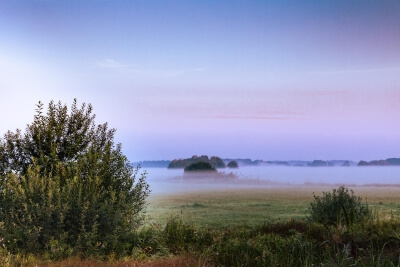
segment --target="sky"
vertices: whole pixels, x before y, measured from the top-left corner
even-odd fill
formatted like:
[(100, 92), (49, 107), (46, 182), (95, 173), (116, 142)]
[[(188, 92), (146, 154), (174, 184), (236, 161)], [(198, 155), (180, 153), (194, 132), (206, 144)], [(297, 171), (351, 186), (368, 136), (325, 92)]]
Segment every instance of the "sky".
[(71, 104), (73, 99), (93, 105), (97, 123), (108, 122), (109, 126), (118, 130), (114, 141), (122, 143), (124, 152), (131, 161), (185, 158), (194, 155), (214, 155), (226, 158), (246, 158), (270, 160), (299, 160), (328, 159), (372, 160), (400, 156), (400, 1), (340, 0), (280, 1), (192, 0), (181, 1), (159, 0), (1, 0), (0, 8), (0, 134), (25, 128), (33, 119), (36, 104), (40, 101), (47, 104), (51, 100)]

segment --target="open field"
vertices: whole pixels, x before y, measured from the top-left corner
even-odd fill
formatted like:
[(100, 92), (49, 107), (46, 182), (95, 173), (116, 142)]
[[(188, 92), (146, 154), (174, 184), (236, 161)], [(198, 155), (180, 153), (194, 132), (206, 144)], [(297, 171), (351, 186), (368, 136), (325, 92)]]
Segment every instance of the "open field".
[[(331, 191), (334, 186), (300, 186), (296, 187), (273, 187), (258, 189), (236, 189), (212, 191), (202, 191), (186, 193), (181, 193), (161, 194), (149, 197), (148, 218), (147, 223), (156, 223), (165, 224), (167, 220), (174, 216), (180, 217), (187, 223), (191, 223), (202, 226), (206, 225), (220, 227), (245, 222), (250, 225), (257, 225), (262, 224), (266, 221), (279, 219), (286, 220), (292, 218), (303, 218), (307, 216), (309, 203), (313, 201), (313, 192), (317, 195), (322, 195), (322, 192)], [(389, 216), (400, 217), (400, 186), (377, 186), (369, 187), (348, 187), (353, 189), (356, 195), (361, 196), (375, 211), (379, 212), (381, 219)]]

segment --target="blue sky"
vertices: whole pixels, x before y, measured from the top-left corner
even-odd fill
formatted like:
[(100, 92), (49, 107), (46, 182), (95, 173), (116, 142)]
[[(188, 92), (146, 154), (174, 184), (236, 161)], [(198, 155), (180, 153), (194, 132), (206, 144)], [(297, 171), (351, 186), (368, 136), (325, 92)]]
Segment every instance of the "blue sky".
[(275, 159), (375, 159), (400, 156), (400, 127), (398, 122), (400, 113), (400, 2), (396, 1), (135, 1), (20, 0), (13, 1), (0, 1), (0, 90), (1, 132), (22, 128), (32, 120), (36, 102), (40, 100), (45, 103), (52, 100), (70, 103), (74, 97), (79, 101), (92, 103), (99, 123), (106, 122), (117, 130), (116, 140), (121, 142), (128, 157), (132, 160), (181, 158), (197, 154), (218, 155), (224, 157), (246, 157), (270, 160)]

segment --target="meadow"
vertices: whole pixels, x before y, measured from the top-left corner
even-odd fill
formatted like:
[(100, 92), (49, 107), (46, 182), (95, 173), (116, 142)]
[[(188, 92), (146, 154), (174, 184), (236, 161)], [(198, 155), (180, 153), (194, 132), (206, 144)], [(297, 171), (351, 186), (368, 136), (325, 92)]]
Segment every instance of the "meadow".
[[(147, 214), (148, 219), (147, 224), (158, 223), (164, 224), (172, 217), (176, 217), (182, 218), (184, 222), (201, 226), (224, 227), (228, 225), (244, 223), (252, 226), (275, 220), (302, 219), (307, 218), (309, 205), (313, 200), (313, 194), (320, 195), (325, 191), (330, 191), (334, 186), (283, 186), (279, 187), (265, 187), (258, 189), (239, 189), (208, 191), (200, 191), (187, 193), (179, 192), (168, 194), (164, 193), (149, 197), (149, 204)], [(374, 211), (379, 213), (381, 218), (388, 218), (393, 215), (396, 219), (400, 217), (400, 186), (356, 186), (350, 188), (354, 190), (355, 194), (362, 197)]]

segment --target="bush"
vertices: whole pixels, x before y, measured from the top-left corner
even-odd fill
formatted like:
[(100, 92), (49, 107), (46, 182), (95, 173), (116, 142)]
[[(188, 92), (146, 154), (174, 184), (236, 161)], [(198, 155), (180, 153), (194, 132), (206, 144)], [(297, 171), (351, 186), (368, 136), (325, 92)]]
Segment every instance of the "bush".
[(362, 198), (355, 196), (353, 191), (342, 186), (337, 189), (333, 189), (332, 193), (330, 192), (323, 192), (323, 196), (316, 196), (314, 193), (314, 202), (310, 204), (309, 210), (311, 215), (309, 217), (312, 221), (321, 222), (328, 225), (333, 224), (344, 223), (348, 225), (353, 223), (370, 217), (371, 212), (367, 204), (362, 204)]
[(3, 242), (11, 252), (38, 253), (52, 251), (55, 244), (64, 251), (58, 250), (56, 254), (61, 257), (75, 253), (86, 255), (92, 255), (97, 253), (124, 252), (124, 239), (141, 223), (146, 197), (150, 194), (145, 172), (136, 180), (139, 168), (134, 169), (122, 152), (121, 145), (113, 143), (115, 129), (108, 129), (107, 123), (96, 126), (92, 112), (92, 106), (83, 104), (79, 109), (75, 98), (69, 115), (67, 105), (49, 103), (47, 114), (43, 114), (43, 105), (39, 102), (37, 111), (32, 124), (28, 125), (24, 134), (18, 129), (15, 134), (9, 131), (0, 142), (0, 236), (4, 239)]

